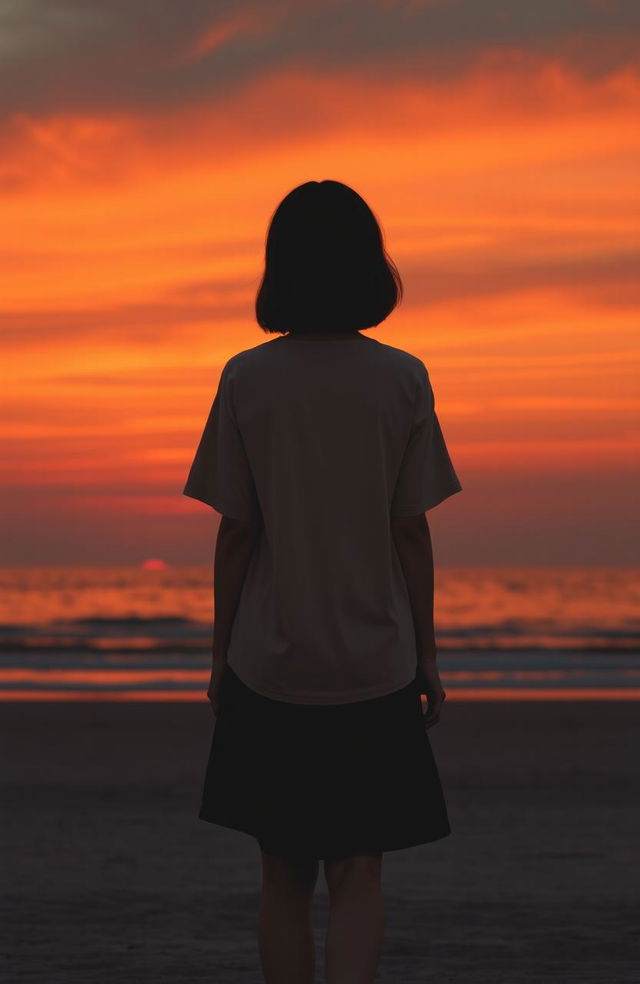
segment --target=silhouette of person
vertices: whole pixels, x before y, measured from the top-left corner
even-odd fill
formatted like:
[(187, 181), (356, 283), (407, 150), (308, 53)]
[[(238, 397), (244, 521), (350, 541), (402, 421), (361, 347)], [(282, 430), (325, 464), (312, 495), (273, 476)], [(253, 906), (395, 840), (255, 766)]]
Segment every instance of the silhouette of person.
[[(439, 719), (445, 695), (438, 673), (433, 616), (433, 552), (425, 512), (462, 488), (443, 438), (428, 370), (419, 357), (362, 333), (387, 319), (402, 297), (401, 277), (385, 250), (379, 222), (363, 198), (345, 184), (329, 180), (300, 184), (283, 199), (272, 216), (266, 240), (265, 272), (256, 297), (256, 319), (269, 338), (226, 361), (183, 491), (221, 513), (214, 564), (215, 619), (212, 674), (208, 692), (215, 718), (199, 818), (252, 835), (261, 849), (262, 879), (258, 937), (263, 973), (268, 981), (312, 980), (314, 962), (311, 901), (322, 859), (329, 893), (326, 961), (328, 980), (374, 980), (383, 936), (382, 853), (441, 839), (450, 833), (445, 800), (427, 732)], [(421, 692), (427, 697), (427, 713), (423, 716)]]

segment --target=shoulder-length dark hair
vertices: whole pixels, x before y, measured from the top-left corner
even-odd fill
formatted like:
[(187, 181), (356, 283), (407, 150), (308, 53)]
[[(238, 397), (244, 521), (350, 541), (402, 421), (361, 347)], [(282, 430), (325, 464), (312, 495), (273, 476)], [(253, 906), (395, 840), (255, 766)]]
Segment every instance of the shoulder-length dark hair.
[(379, 325), (402, 299), (403, 286), (397, 269), (385, 250), (382, 231), (373, 212), (360, 195), (343, 183), (331, 180), (307, 182), (296, 187), (286, 195), (273, 213), (266, 238), (265, 269), (255, 302), (257, 323), (268, 333), (301, 333), (307, 331), (354, 331)]

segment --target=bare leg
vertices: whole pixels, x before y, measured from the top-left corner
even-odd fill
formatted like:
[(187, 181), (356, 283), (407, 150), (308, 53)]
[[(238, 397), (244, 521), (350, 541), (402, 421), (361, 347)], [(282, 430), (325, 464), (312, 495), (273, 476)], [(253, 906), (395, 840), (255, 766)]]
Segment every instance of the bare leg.
[(285, 858), (262, 852), (262, 891), (259, 910), (258, 941), (263, 974), (266, 984), (314, 984), (315, 960), (312, 913), (312, 901), (319, 868), (319, 860)]
[(329, 914), (325, 952), (325, 959), (327, 984), (370, 984), (374, 982), (384, 934), (385, 916), (381, 882), (381, 869), (382, 853), (367, 855), (359, 855), (337, 860), (326, 860), (324, 864), (329, 896)]

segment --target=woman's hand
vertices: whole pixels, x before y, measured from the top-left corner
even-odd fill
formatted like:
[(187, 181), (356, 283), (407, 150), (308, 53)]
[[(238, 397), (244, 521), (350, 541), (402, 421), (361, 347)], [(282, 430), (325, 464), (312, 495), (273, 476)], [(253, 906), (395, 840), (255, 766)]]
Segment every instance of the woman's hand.
[(420, 692), (425, 694), (427, 698), (427, 710), (423, 717), (425, 730), (439, 722), (441, 711), (446, 695), (441, 683), (436, 662), (433, 658), (419, 661), (418, 672), (418, 679), (420, 683)]

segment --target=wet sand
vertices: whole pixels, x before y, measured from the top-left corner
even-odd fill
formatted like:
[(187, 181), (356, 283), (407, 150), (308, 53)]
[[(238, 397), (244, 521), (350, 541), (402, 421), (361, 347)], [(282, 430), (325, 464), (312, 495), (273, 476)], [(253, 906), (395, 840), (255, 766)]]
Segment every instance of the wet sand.
[[(7, 983), (29, 981), (57, 984), (101, 982), (261, 982), (255, 922), (260, 884), (260, 851), (252, 837), (196, 819), (213, 720), (207, 703), (28, 703), (0, 704), (2, 740), (2, 878), (0, 978)], [(640, 980), (640, 948), (637, 941), (639, 882), (637, 753), (640, 746), (640, 704), (630, 702), (477, 703), (449, 700), (441, 724), (429, 732), (443, 782), (453, 833), (442, 841), (384, 855), (383, 871), (387, 927), (377, 982), (485, 984), (556, 981), (565, 984), (629, 984)], [(321, 864), (314, 905), (318, 982), (323, 980), (323, 938), (328, 896)]]

